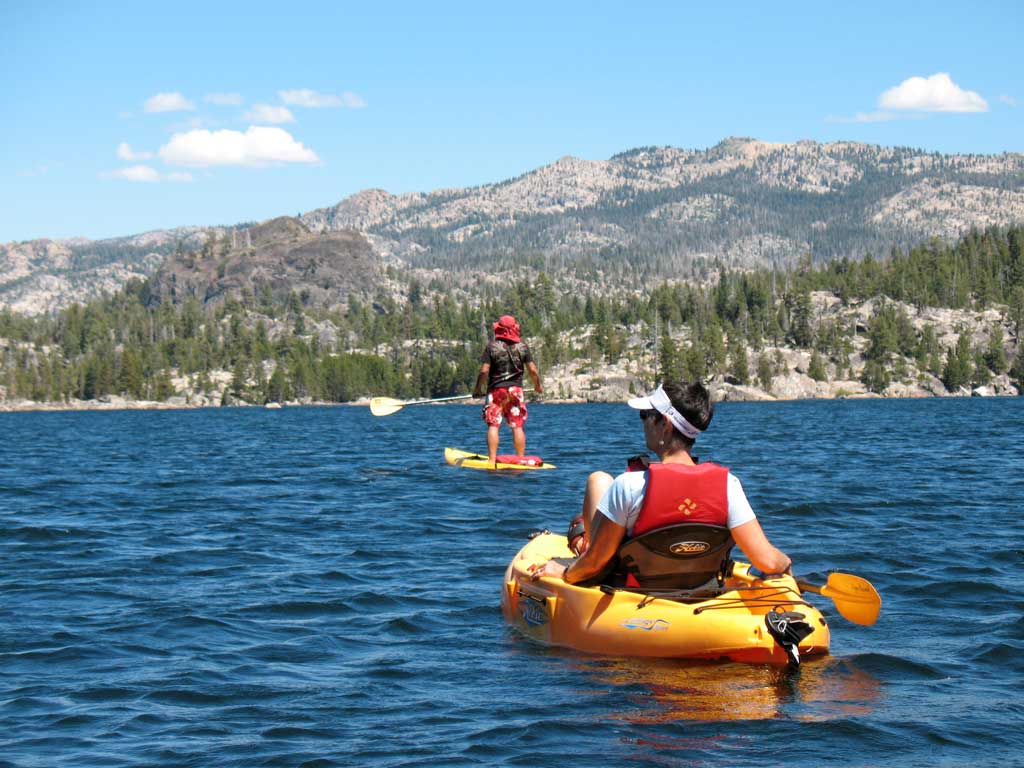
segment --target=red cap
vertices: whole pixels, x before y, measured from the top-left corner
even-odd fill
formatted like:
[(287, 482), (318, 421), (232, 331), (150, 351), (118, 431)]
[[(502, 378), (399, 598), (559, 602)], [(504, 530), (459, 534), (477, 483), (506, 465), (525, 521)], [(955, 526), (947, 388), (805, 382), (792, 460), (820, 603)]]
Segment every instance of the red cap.
[(505, 339), (512, 342), (520, 342), (520, 328), (514, 317), (510, 315), (503, 315), (498, 321), (493, 324), (494, 335), (496, 339)]

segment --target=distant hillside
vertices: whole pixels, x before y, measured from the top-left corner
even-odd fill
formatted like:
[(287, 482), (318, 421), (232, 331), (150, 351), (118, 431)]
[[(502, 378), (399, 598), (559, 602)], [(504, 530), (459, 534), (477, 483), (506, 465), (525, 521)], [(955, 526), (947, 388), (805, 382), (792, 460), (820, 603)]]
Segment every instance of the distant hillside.
[[(602, 270), (604, 280), (633, 280), (648, 273), (661, 277), (700, 276), (712, 262), (729, 266), (786, 265), (809, 253), (815, 261), (886, 254), (894, 247), (907, 248), (933, 236), (951, 241), (972, 228), (1024, 223), (1024, 155), (949, 155), (852, 143), (770, 144), (750, 139), (729, 139), (705, 151), (655, 147), (632, 150), (599, 162), (567, 157), (512, 180), (477, 187), (395, 195), (379, 190), (365, 190), (331, 207), (311, 211), (299, 217), (304, 230), (325, 237), (308, 257), (326, 269), (354, 243), (351, 233), (337, 240), (333, 233), (355, 230), (370, 244), (365, 263), (454, 270), (505, 269), (529, 263), (552, 272)], [(153, 275), (169, 254), (180, 253), (158, 281), (162, 296), (171, 289), (163, 280), (173, 274), (193, 291), (217, 291), (233, 284), (229, 270), (211, 281), (207, 262), (193, 281), (184, 268), (188, 251), (202, 251), (205, 241), (231, 242), (231, 271), (260, 266), (262, 243), (251, 224), (227, 228), (185, 228), (101, 241), (38, 241), (0, 245), (0, 303), (26, 314), (47, 312), (119, 287), (130, 278)], [(275, 285), (301, 275), (304, 286), (312, 272), (290, 268), (257, 278)], [(243, 257), (239, 244), (244, 237), (255, 251)], [(345, 290), (360, 290), (359, 281), (345, 281)]]
[(330, 208), (309, 212), (301, 217), (312, 229), (356, 228), (380, 237), (380, 246), (415, 266), (471, 267), (522, 262), (523, 257), (540, 253), (552, 267), (627, 260), (663, 275), (685, 275), (716, 259), (731, 267), (789, 263), (810, 252), (816, 261), (886, 254), (894, 246), (905, 248), (933, 236), (952, 241), (972, 228), (1024, 222), (1024, 155), (947, 155), (851, 143), (770, 144), (750, 139), (729, 139), (706, 151), (658, 147), (636, 149), (599, 162), (568, 157), (510, 181), (467, 189), (395, 196), (379, 190), (364, 191)]
[(20, 314), (33, 315), (58, 311), (76, 302), (83, 303), (103, 294), (116, 292), (130, 280), (147, 278), (157, 270), (167, 255), (173, 253), (179, 242), (183, 248), (199, 248), (211, 237), (222, 231), (218, 228), (207, 230), (195, 227), (157, 231), (135, 236), (93, 241), (83, 238), (60, 240), (43, 239), (18, 243), (0, 244), (0, 306), (5, 306)]
[(246, 229), (242, 234), (226, 235), (216, 242), (212, 238), (197, 252), (177, 252), (165, 260), (150, 282), (151, 302), (170, 300), (178, 303), (193, 297), (203, 304), (215, 303), (230, 295), (265, 297), (277, 302), (287, 301), (292, 291), (306, 303), (329, 305), (344, 302), (351, 292), (365, 293), (372, 290), (379, 278), (378, 257), (366, 239), (354, 230), (342, 230), (314, 235), (295, 218), (282, 217)]

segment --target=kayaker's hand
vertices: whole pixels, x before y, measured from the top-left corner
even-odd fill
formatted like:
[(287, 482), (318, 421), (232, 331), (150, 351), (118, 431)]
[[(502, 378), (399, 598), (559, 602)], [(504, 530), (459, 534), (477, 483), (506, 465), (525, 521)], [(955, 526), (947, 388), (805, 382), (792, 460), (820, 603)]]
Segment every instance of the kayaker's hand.
[(786, 575), (793, 576), (792, 569), (793, 564), (791, 559), (784, 570), (778, 572), (766, 573), (752, 566), (748, 570), (749, 575), (761, 580), (768, 580), (778, 578)]
[(531, 579), (535, 580), (543, 576), (546, 576), (561, 579), (567, 567), (553, 560), (549, 560), (543, 564), (536, 567), (531, 571)]

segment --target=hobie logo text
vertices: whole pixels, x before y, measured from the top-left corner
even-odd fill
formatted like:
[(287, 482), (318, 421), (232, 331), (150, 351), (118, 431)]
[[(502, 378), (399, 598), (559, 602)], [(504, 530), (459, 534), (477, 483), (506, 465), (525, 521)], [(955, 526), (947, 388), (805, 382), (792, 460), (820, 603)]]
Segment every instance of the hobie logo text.
[(701, 554), (709, 550), (711, 545), (705, 542), (697, 541), (684, 541), (674, 543), (669, 546), (669, 550), (674, 554), (681, 555), (690, 555)]

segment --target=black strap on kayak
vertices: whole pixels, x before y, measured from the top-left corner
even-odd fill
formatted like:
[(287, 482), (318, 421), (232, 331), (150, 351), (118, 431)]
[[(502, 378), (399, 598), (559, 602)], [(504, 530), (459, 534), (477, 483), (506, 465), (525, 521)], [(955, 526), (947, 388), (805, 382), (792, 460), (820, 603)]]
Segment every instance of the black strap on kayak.
[(611, 595), (620, 592), (642, 595), (643, 598), (636, 608), (643, 608), (656, 599), (663, 599), (685, 603), (700, 603), (692, 609), (695, 616), (707, 611), (733, 609), (739, 606), (777, 608), (781, 601), (790, 606), (813, 606), (800, 598), (798, 594), (788, 587), (779, 587), (766, 594), (745, 595), (741, 593), (751, 591), (766, 592), (764, 585), (739, 585), (728, 587), (715, 587), (712, 580), (707, 587), (688, 590), (659, 590), (619, 587), (603, 584), (597, 586), (604, 594)]
[[(599, 585), (600, 590), (606, 594), (611, 595), (617, 592), (623, 592), (642, 595), (642, 600), (638, 603), (637, 608), (643, 608), (655, 599), (663, 599), (686, 603), (695, 602), (702, 602), (720, 597), (728, 592), (735, 591), (731, 588), (727, 589), (720, 588), (716, 580), (711, 580), (706, 584), (696, 588), (683, 590), (663, 590), (623, 587), (617, 587), (605, 584)], [(699, 609), (695, 613), (700, 613)]]

